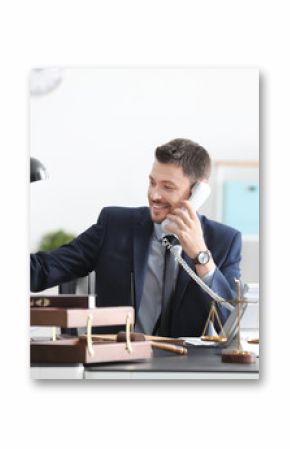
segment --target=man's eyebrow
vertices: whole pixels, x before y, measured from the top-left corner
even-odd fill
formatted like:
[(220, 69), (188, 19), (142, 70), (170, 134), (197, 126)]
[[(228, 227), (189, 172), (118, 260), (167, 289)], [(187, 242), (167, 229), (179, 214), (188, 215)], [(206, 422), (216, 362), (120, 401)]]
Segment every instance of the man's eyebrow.
[(165, 184), (168, 184), (172, 186), (177, 187), (177, 186), (173, 181), (169, 180), (162, 180), (161, 182)]
[[(177, 184), (170, 180), (165, 180), (167, 179), (159, 181), (161, 182), (161, 183), (170, 185), (174, 187), (177, 187)], [(155, 180), (153, 176), (151, 175), (149, 175), (149, 179), (151, 180)]]

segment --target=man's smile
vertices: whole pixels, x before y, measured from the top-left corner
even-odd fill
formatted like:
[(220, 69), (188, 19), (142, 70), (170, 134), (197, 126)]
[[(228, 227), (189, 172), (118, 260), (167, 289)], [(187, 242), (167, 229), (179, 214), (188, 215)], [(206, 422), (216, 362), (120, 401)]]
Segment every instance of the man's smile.
[(167, 204), (163, 204), (157, 203), (152, 202), (151, 204), (151, 208), (152, 208), (154, 212), (159, 212), (164, 211), (169, 209), (171, 207)]

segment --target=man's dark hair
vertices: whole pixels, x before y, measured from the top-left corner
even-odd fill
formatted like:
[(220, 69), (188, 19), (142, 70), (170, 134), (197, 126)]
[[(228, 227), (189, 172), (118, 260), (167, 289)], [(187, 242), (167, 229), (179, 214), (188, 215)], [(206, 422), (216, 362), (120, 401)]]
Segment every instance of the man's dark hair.
[(178, 138), (156, 148), (155, 152), (155, 156), (158, 162), (163, 163), (171, 163), (182, 167), (184, 174), (190, 177), (194, 181), (204, 178), (208, 180), (211, 169), (211, 161), (208, 152), (200, 145), (188, 139)]

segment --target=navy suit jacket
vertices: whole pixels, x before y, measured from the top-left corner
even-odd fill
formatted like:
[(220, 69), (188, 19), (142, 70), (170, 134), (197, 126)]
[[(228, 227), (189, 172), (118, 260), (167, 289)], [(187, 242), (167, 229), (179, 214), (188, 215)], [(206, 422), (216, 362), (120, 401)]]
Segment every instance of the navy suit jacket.
[[(102, 209), (97, 223), (92, 226), (70, 243), (50, 252), (40, 252), (31, 255), (31, 291), (39, 291), (86, 275), (95, 269), (96, 275), (96, 290), (99, 306), (117, 306), (132, 305), (132, 279), (134, 279), (136, 313), (138, 313), (143, 290), (145, 273), (153, 227), (148, 207), (134, 208), (109, 207)], [(199, 215), (206, 245), (211, 252), (217, 268), (213, 278), (212, 289), (225, 299), (233, 299), (235, 295), (235, 284), (234, 279), (240, 277), (239, 265), (241, 257), (241, 234), (235, 229), (208, 219), (204, 216)], [(200, 336), (205, 324), (211, 304), (211, 299), (189, 276), (180, 266), (174, 295), (171, 306), (170, 336), (174, 337), (183, 336)], [(221, 306), (217, 306), (220, 317), (223, 323), (228, 315), (228, 310)], [(191, 260), (183, 253), (185, 260), (194, 268)]]

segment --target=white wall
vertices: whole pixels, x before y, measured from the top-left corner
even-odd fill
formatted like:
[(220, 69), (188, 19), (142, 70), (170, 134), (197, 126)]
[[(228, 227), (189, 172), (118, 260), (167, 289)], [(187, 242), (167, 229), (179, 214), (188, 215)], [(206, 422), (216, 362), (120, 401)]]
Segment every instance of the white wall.
[[(31, 249), (35, 250), (42, 235), (47, 232), (61, 228), (78, 234), (95, 222), (101, 208), (108, 205), (122, 205), (135, 206), (146, 205), (146, 196), (148, 173), (151, 167), (155, 147), (173, 138), (184, 137), (197, 141), (209, 151), (213, 159), (258, 159), (259, 117), (259, 75), (257, 69), (198, 69), (103, 68), (99, 69), (63, 69), (63, 83), (49, 94), (30, 98), (30, 138), (31, 156), (41, 159), (51, 175), (48, 181), (32, 183), (31, 188)], [(206, 209), (209, 215), (214, 215), (208, 205)]]

